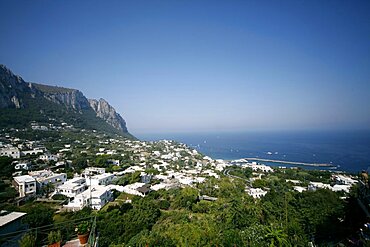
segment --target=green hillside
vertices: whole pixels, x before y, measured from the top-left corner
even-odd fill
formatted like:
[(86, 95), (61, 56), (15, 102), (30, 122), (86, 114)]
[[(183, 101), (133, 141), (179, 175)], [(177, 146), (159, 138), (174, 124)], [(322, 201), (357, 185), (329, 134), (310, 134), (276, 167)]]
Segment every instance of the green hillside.
[(13, 108), (4, 108), (0, 109), (0, 128), (25, 128), (30, 127), (30, 123), (34, 121), (39, 123), (48, 125), (50, 123), (50, 119), (54, 119), (58, 122), (65, 122), (79, 129), (93, 129), (112, 134), (118, 134), (130, 138), (134, 137), (128, 133), (123, 133), (114, 128), (101, 119), (96, 117), (95, 112), (91, 109), (85, 109), (80, 112), (70, 110), (61, 105), (54, 103), (42, 97), (33, 98), (28, 95), (24, 95), (22, 98), (26, 108), (17, 109)]

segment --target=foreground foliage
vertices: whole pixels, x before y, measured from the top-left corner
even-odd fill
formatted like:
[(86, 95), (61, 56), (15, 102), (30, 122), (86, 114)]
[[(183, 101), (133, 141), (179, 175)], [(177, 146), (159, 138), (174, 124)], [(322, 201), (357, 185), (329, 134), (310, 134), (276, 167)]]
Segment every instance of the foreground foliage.
[[(100, 246), (240, 246), (307, 246), (308, 242), (313, 241), (318, 244), (331, 244), (336, 243), (349, 233), (341, 221), (341, 217), (345, 217), (346, 202), (340, 199), (336, 193), (329, 190), (320, 190), (301, 193), (289, 191), (283, 183), (277, 185), (261, 200), (255, 200), (248, 196), (243, 190), (235, 186), (238, 182), (227, 179), (222, 179), (218, 191), (229, 191), (223, 197), (220, 192), (218, 201), (199, 201), (197, 197), (198, 191), (193, 188), (189, 188), (155, 192), (144, 198), (135, 198), (130, 206), (124, 204), (120, 207), (98, 213), (98, 227), (100, 231)], [(170, 204), (166, 209), (161, 209), (161, 205), (164, 200)]]

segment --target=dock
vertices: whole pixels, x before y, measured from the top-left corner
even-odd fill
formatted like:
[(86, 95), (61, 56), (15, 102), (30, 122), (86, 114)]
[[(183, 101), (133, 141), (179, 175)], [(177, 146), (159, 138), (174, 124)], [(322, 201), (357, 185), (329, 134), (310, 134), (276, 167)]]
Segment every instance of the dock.
[(256, 161), (266, 162), (279, 163), (283, 164), (298, 165), (305, 166), (322, 167), (335, 167), (335, 166), (331, 164), (321, 163), (315, 163), (297, 162), (290, 161), (278, 160), (267, 159), (257, 158), (243, 158), (245, 159), (249, 161), (249, 160)]

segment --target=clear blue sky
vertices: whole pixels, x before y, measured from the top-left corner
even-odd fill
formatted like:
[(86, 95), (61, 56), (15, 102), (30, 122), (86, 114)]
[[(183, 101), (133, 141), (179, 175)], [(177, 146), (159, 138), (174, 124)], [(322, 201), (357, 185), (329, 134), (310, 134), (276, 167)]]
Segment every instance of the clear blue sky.
[(163, 1), (11, 1), (1, 0), (0, 5), (0, 61), (26, 80), (80, 89), (89, 98), (105, 98), (118, 110), (127, 121), (129, 130), (133, 133), (154, 132), (217, 131), (303, 129), (370, 129), (370, 1), (301, 1), (297, 0), (291, 1)]

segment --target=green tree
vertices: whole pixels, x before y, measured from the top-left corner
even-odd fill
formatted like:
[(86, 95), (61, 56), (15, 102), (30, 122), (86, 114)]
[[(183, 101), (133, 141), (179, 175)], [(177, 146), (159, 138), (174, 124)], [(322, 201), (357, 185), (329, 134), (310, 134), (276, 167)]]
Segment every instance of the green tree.
[(189, 187), (187, 187), (180, 190), (178, 190), (174, 198), (173, 205), (176, 209), (177, 208), (191, 209), (193, 204), (197, 202), (196, 201), (198, 196), (198, 192), (196, 189)]
[(31, 233), (26, 233), (21, 239), (19, 242), (19, 246), (22, 247), (35, 247), (36, 245), (36, 237)]
[(12, 164), (13, 159), (10, 157), (4, 156), (0, 156), (0, 178), (5, 179), (7, 179), (11, 177), (15, 170), (13, 165)]
[(265, 239), (269, 242), (269, 246), (271, 247), (276, 246), (280, 247), (284, 246), (288, 246), (290, 245), (288, 241), (287, 240), (288, 236), (284, 233), (283, 229), (281, 229), (275, 226), (269, 226), (271, 227), (267, 228), (267, 232), (265, 236)]
[(28, 224), (30, 228), (40, 227), (42, 226), (49, 225), (53, 223), (53, 215), (55, 211), (55, 210), (48, 206), (41, 204), (34, 204), (28, 203), (30, 204), (27, 204), (22, 208), (27, 214), (24, 219), (24, 222)]

